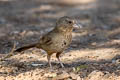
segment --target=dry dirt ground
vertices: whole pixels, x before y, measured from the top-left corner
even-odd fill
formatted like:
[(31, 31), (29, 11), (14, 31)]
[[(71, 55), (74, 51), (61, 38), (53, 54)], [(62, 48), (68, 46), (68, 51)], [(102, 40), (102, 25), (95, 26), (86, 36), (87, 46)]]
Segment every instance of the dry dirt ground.
[(120, 4), (119, 6), (120, 2), (119, 0), (0, 0), (0, 56), (1, 58), (5, 56), (10, 52), (13, 47), (14, 42), (16, 44), (16, 48), (18, 48), (22, 46), (39, 40), (42, 36), (43, 35), (53, 29), (55, 22), (59, 17), (66, 16), (72, 16), (76, 18), (83, 26), (84, 27), (80, 30), (74, 30), (73, 35), (73, 41), (69, 48), (61, 55), (61, 59), (65, 66), (65, 68), (61, 68), (55, 57), (55, 55), (52, 56), (52, 60), (53, 70), (50, 70), (47, 63), (46, 54), (44, 51), (34, 48), (25, 51), (21, 53), (13, 53), (16, 54), (2, 61), (0, 61), (0, 80), (120, 80)]

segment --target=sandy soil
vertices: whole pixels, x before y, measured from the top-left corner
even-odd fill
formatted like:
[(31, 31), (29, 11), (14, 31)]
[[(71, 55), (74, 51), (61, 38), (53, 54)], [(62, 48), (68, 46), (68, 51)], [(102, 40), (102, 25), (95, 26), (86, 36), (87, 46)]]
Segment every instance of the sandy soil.
[(41, 50), (34, 48), (25, 51), (21, 53), (14, 53), (14, 55), (2, 61), (0, 61), (0, 80), (120, 80), (120, 4), (119, 6), (120, 2), (119, 0), (86, 0), (82, 1), (76, 0), (63, 0), (59, 1), (53, 0), (46, 1), (48, 0), (0, 0), (0, 56), (1, 58), (5, 56), (10, 52), (13, 47), (13, 44), (16, 43), (16, 48), (18, 48), (22, 46), (39, 40), (42, 36), (43, 35), (48, 32), (54, 28), (55, 22), (58, 18), (66, 15), (71, 16), (77, 19), (83, 26), (84, 27), (80, 30), (74, 30), (73, 35), (73, 41), (69, 48), (61, 55), (61, 59), (65, 66), (65, 68), (61, 68), (59, 63), (58, 62), (55, 57), (55, 55), (52, 56), (52, 60), (53, 70), (49, 69), (46, 57), (46, 53), (42, 50)]

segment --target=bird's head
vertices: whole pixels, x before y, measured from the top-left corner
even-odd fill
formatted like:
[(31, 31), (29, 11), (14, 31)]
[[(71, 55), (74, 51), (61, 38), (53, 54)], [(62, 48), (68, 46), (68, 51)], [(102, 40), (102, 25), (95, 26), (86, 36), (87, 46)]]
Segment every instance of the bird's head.
[(77, 22), (76, 20), (70, 17), (66, 16), (62, 17), (61, 18), (57, 20), (56, 25), (57, 30), (64, 32), (72, 32), (73, 28), (80, 28), (81, 27)]

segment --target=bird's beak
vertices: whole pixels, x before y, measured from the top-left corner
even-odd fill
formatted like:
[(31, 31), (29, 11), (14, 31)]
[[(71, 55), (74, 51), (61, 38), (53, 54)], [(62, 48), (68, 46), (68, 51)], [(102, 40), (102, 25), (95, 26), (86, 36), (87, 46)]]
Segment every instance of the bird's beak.
[(76, 23), (72, 26), (76, 29), (79, 29), (83, 27), (80, 23)]

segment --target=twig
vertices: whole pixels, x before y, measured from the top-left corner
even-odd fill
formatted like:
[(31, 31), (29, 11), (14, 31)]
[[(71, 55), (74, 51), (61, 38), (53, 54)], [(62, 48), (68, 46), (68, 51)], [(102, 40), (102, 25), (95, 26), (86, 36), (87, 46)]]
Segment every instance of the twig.
[(0, 59), (0, 61), (4, 61), (5, 59), (10, 57), (13, 56), (13, 53), (15, 49), (16, 45), (15, 42), (13, 46), (13, 47), (9, 54), (8, 54)]

